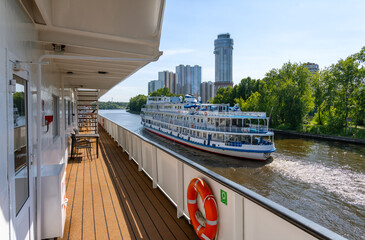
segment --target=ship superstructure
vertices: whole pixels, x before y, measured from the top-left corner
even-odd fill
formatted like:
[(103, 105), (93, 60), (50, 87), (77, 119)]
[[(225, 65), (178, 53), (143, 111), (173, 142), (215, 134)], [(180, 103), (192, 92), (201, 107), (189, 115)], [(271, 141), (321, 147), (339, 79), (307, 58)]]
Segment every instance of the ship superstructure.
[(142, 124), (147, 130), (177, 142), (206, 151), (226, 155), (237, 157), (260, 160), (265, 160), (270, 157), (270, 154), (276, 150), (274, 144), (274, 133), (270, 131), (268, 126), (269, 120), (265, 112), (242, 112), (238, 106), (230, 107), (229, 104), (203, 104), (193, 97), (187, 95), (183, 102), (181, 97), (148, 97), (147, 103), (142, 110)]

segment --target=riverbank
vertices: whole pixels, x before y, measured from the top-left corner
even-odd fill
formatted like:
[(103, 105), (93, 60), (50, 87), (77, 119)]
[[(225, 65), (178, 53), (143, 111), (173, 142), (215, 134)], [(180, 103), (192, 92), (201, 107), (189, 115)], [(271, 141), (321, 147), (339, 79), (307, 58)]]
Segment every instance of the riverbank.
[(136, 111), (126, 110), (126, 112), (133, 114), (140, 115), (141, 112), (140, 111)]
[(357, 144), (365, 145), (365, 139), (359, 139), (355, 138), (338, 136), (328, 135), (317, 134), (305, 133), (297, 132), (293, 130), (286, 130), (274, 129), (275, 134), (278, 133), (278, 134), (291, 135), (309, 138), (313, 138), (325, 140), (337, 141), (350, 143)]

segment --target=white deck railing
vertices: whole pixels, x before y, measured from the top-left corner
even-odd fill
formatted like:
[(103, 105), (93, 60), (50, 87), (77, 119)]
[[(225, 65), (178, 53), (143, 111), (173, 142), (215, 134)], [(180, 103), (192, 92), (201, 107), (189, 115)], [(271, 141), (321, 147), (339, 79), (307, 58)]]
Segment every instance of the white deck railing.
[[(106, 118), (99, 116), (99, 122), (117, 143), (129, 154), (129, 158), (135, 161), (140, 171), (144, 171), (151, 179), (154, 187), (159, 187), (177, 208), (177, 217), (184, 216), (189, 219), (186, 200), (187, 188), (191, 179), (198, 177), (202, 178), (211, 188), (216, 200), (218, 207), (218, 239), (317, 239), (344, 239), (344, 238), (329, 230), (281, 206), (238, 184), (233, 182), (170, 150), (158, 144), (151, 141), (136, 133), (125, 128)], [(227, 204), (222, 203), (220, 195), (226, 193)], [(198, 197), (198, 205), (201, 212), (203, 209), (201, 200)]]

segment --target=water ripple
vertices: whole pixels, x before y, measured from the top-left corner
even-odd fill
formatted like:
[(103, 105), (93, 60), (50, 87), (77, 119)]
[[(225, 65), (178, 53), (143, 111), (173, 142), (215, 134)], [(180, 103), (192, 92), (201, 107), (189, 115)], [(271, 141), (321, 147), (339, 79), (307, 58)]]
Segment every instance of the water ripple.
[(365, 174), (355, 172), (344, 167), (340, 168), (330, 168), (314, 162), (307, 163), (299, 160), (294, 161), (287, 157), (283, 156), (277, 156), (270, 166), (273, 170), (278, 172), (292, 179), (295, 179), (316, 186), (324, 188), (328, 191), (344, 198), (348, 203), (352, 204), (365, 206)]

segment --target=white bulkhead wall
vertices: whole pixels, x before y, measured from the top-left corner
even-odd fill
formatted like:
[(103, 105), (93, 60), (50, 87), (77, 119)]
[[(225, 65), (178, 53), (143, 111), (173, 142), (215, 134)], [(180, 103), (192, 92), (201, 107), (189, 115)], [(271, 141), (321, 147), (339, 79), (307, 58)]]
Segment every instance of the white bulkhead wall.
[[(7, 88), (8, 80), (7, 71), (8, 61), (7, 52), (11, 53), (20, 61), (36, 61), (43, 53), (37, 46), (37, 32), (34, 24), (29, 18), (22, 7), (20, 6), (19, 1), (9, 0), (0, 0), (0, 134), (0, 235), (0, 239), (9, 239), (11, 235), (10, 216), (9, 190), (8, 173), (8, 157), (7, 153), (8, 139), (8, 112), (7, 101), (8, 95)], [(60, 137), (53, 139), (51, 125), (49, 132), (42, 134), (43, 164), (53, 164), (62, 162), (65, 160), (67, 144), (61, 145), (62, 139), (67, 142), (62, 136), (68, 136), (74, 125), (65, 130), (63, 118), (60, 114)], [(42, 100), (44, 100), (45, 114), (53, 115), (52, 108), (52, 95), (62, 97), (61, 84), (62, 76), (51, 67), (43, 65), (42, 68)], [(36, 116), (37, 102), (36, 85), (38, 77), (37, 65), (32, 64), (28, 66), (30, 70), (29, 76), (30, 92), (32, 103), (32, 109), (29, 113), (29, 118), (31, 118), (32, 125), (28, 126), (33, 138), (29, 141), (33, 146), (33, 153), (35, 154), (32, 167), (35, 177), (36, 173), (36, 140), (37, 136), (36, 129)], [(36, 202), (34, 199), (34, 219), (31, 219), (31, 225), (35, 228), (36, 223), (35, 206)], [(74, 96), (73, 91), (70, 89), (66, 95), (72, 101)], [(60, 101), (60, 113), (65, 114), (61, 106), (62, 101)], [(47, 130), (44, 126), (43, 131)]]
[(8, 127), (7, 116), (8, 118), (7, 100), (8, 94), (6, 90), (8, 82), (7, 69), (7, 51), (11, 51), (13, 54), (22, 59), (27, 59), (31, 58), (33, 51), (30, 43), (35, 40), (36, 34), (33, 24), (20, 6), (18, 1), (6, 0), (0, 0), (0, 134), (0, 215), (0, 239), (10, 239), (10, 219), (9, 186), (7, 175), (8, 175), (8, 158), (7, 154), (8, 140)]
[(63, 100), (62, 96), (72, 101), (71, 96), (76, 96), (73, 94), (73, 90), (67, 89), (63, 95), (62, 92), (62, 74), (57, 73), (56, 69), (52, 69), (54, 65), (42, 65), (42, 99), (44, 102), (44, 115), (54, 115), (53, 108), (53, 98), (54, 96), (58, 97), (59, 115), (59, 135), (54, 138), (53, 132), (53, 128), (52, 124), (55, 124), (55, 120), (50, 124), (48, 132), (46, 132), (46, 127), (42, 127), (43, 132), (42, 137), (42, 165), (49, 165), (58, 164), (62, 163), (66, 161), (65, 157), (65, 151), (67, 150), (67, 146), (61, 142), (66, 142), (65, 136), (66, 137), (70, 136), (70, 132), (71, 132), (75, 125), (70, 126), (65, 129), (65, 121), (64, 117), (65, 113), (63, 106)]

